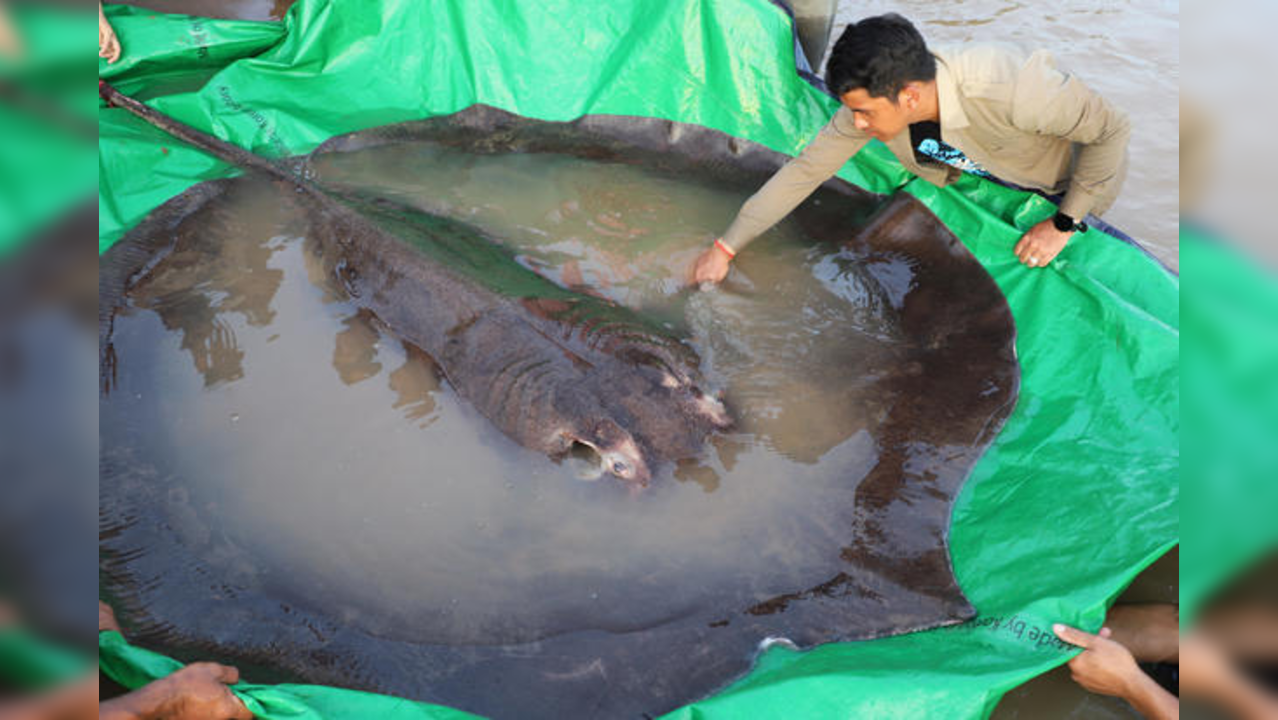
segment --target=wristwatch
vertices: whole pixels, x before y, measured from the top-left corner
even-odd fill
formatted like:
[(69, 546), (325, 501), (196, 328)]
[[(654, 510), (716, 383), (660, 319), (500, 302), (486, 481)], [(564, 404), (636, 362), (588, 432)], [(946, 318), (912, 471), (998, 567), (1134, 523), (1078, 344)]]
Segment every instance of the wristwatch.
[(1086, 231), (1088, 226), (1084, 223), (1080, 221), (1075, 221), (1075, 219), (1061, 212), (1057, 212), (1052, 218), (1054, 226), (1059, 232), (1081, 232)]

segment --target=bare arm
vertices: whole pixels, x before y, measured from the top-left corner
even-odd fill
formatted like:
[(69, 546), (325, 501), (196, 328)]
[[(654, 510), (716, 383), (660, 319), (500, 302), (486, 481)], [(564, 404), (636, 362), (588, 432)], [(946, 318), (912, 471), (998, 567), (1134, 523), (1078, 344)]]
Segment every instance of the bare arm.
[(789, 161), (768, 180), (742, 207), (725, 234), (699, 256), (693, 266), (691, 274), (693, 283), (718, 283), (727, 275), (730, 260), (750, 242), (777, 223), (835, 173), (868, 142), (869, 137), (854, 127), (850, 111), (842, 107), (799, 155)]
[[(240, 680), (237, 668), (214, 663), (202, 662), (189, 665), (167, 676), (154, 681), (135, 691), (98, 705), (98, 720), (251, 720), (254, 716), (228, 687)], [(99, 600), (99, 632), (107, 630), (122, 632), (111, 607)], [(93, 694), (96, 703), (97, 684), (94, 676)], [(0, 720), (9, 720), (1, 715)]]
[(1174, 720), (1179, 718), (1179, 701), (1140, 670), (1130, 652), (1123, 646), (1110, 638), (1109, 628), (1104, 628), (1095, 635), (1059, 623), (1052, 628), (1059, 638), (1085, 650), (1068, 662), (1073, 679), (1090, 692), (1120, 697), (1129, 703), (1144, 716), (1153, 720)]
[(1205, 700), (1241, 720), (1263, 720), (1278, 717), (1278, 700), (1239, 671), (1232, 658), (1202, 629), (1182, 638), (1179, 652), (1181, 691), (1187, 697)]
[(1152, 720), (1179, 720), (1179, 700), (1156, 683), (1153, 679), (1138, 670), (1139, 675), (1132, 678), (1132, 683), (1124, 697), (1141, 715)]
[(86, 720), (93, 718), (98, 706), (98, 682), (95, 674), (61, 687), (33, 697), (15, 700), (0, 701), (0, 720)]

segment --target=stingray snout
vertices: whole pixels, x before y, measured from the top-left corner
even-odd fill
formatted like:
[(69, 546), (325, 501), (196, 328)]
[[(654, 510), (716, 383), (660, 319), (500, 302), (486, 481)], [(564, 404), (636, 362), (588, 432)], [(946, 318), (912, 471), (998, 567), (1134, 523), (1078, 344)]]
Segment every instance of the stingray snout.
[(605, 419), (597, 422), (586, 431), (572, 436), (574, 441), (595, 451), (599, 458), (601, 471), (613, 475), (633, 486), (646, 487), (651, 479), (651, 472), (642, 450), (632, 435), (611, 419)]

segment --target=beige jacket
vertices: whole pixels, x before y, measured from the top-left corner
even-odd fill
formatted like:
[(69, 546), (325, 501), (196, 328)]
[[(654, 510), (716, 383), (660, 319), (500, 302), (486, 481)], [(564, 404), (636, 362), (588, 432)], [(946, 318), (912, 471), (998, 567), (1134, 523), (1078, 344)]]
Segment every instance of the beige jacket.
[[(1040, 50), (1028, 55), (1014, 47), (999, 45), (972, 45), (935, 49), (941, 138), (998, 177), (1021, 186), (1064, 194), (1061, 211), (1076, 219), (1106, 211), (1116, 198), (1126, 173), (1126, 150), (1131, 128), (1126, 115), (1071, 75), (1058, 69), (1050, 52)], [(736, 252), (787, 215), (814, 190), (833, 175), (872, 138), (855, 128), (852, 111), (843, 106), (800, 155), (790, 161), (744, 204), (722, 240)], [(887, 144), (890, 150), (909, 171), (941, 187), (957, 179), (962, 171), (938, 162), (917, 163), (907, 129)]]

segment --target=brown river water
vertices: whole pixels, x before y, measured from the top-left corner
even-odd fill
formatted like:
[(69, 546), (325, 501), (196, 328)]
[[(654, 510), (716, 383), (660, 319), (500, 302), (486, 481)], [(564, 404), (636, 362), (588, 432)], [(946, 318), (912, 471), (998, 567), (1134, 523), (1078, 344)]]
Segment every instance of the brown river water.
[[(1134, 237), (1170, 266), (1178, 267), (1178, 159), (1179, 5), (1155, 0), (1117, 4), (1071, 0), (1045, 5), (1004, 0), (971, 0), (963, 2), (842, 2), (830, 42), (847, 22), (882, 12), (897, 11), (914, 20), (930, 43), (1009, 41), (1054, 50), (1060, 62), (1125, 110), (1133, 120), (1130, 171), (1122, 194), (1105, 218)], [(270, 207), (259, 207), (260, 216), (285, 232), (244, 249), (263, 273), (276, 275), (275, 301), (247, 298), (239, 326), (209, 329), (210, 351), (201, 359), (174, 346), (169, 357), (175, 392), (191, 394), (208, 385), (240, 398), (272, 390), (271, 380), (291, 374), (307, 378), (305, 384), (335, 389), (344, 414), (367, 413), (360, 423), (339, 424), (336, 416), (309, 419), (333, 432), (376, 434), (381, 443), (391, 437), (390, 453), (422, 439), (401, 437), (412, 427), (451, 425), (456, 433), (485, 432), (439, 389), (427, 361), (412, 356), (360, 320), (331, 311), (309, 321), (301, 315), (305, 307), (328, 307), (292, 275), (305, 270), (304, 254), (286, 239), (289, 222)], [(278, 500), (246, 476), (215, 496), (197, 499), (177, 491), (169, 498), (178, 512), (193, 513), (194, 503), (233, 503), (242, 517), (282, 522), (280, 533), (306, 525), (308, 517), (322, 517), (339, 531), (342, 541), (307, 548), (288, 538), (279, 541), (308, 582), (341, 584), (344, 573), (362, 563), (388, 578), (384, 593), (346, 589), (349, 612), (416, 602), (393, 570), (401, 557), (432, 563), (432, 550), (407, 542), (392, 523), (383, 527), (376, 512), (390, 506), (387, 497), (336, 484), (315, 450), (322, 442), (288, 420), (237, 411), (236, 403), (226, 397), (192, 421), (195, 432), (228, 438), (255, 423), (274, 425), (291, 457), (309, 467), (320, 491), (292, 498), (300, 506), (280, 516)], [(748, 451), (788, 472), (819, 476), (804, 460), (839, 438), (820, 439), (820, 387), (786, 387), (770, 412), (763, 401), (754, 417), (760, 428), (772, 422), (774, 442)], [(1119, 701), (1082, 692), (1061, 668), (1010, 692), (995, 711), (995, 718), (1124, 718), (1137, 716)], [(480, 543), (497, 531), (484, 523), (480, 499), (520, 502), (532, 511), (528, 523), (549, 522), (566, 509), (504, 484), (479, 489), (468, 506), (430, 507), (431, 499), (414, 499), (411, 477), (388, 479), (405, 496), (392, 509), (402, 517), (429, 513), (445, 526), (466, 530)], [(578, 247), (563, 249), (577, 258), (560, 266), (560, 282), (611, 283), (603, 292), (629, 301), (646, 300), (660, 307), (665, 290), (648, 272), (630, 279), (616, 269), (616, 259)], [(250, 19), (279, 19), (290, 2), (155, 0), (147, 5), (165, 11)], [(725, 496), (724, 469), (741, 450), (719, 448), (717, 462), (686, 470), (677, 486), (686, 497)], [(1123, 597), (1132, 601), (1176, 601), (1177, 567), (1173, 557), (1145, 571)], [(292, 349), (266, 328), (275, 314), (326, 327)], [(509, 459), (452, 448), (437, 461), (443, 468), (489, 464), (495, 478), (512, 466)], [(586, 572), (611, 571), (608, 562), (589, 552), (579, 557)], [(726, 201), (702, 231), (712, 233), (735, 209)], [(244, 358), (280, 354), (282, 363), (268, 372)], [(580, 206), (563, 208), (562, 222), (590, 223)], [(626, 526), (623, 513), (601, 511), (599, 522), (617, 521), (621, 533), (640, 531)], [(339, 512), (325, 509), (313, 497), (327, 493), (348, 507)], [(635, 227), (611, 227), (607, 218), (594, 217), (598, 231), (629, 234)], [(810, 421), (784, 421), (790, 397)], [(565, 496), (590, 491), (591, 482), (553, 488)], [(574, 588), (577, 602), (594, 601), (589, 580)], [(498, 207), (472, 207), (476, 221), (502, 214)], [(247, 464), (209, 450), (203, 462)], [(801, 561), (801, 552), (779, 546), (777, 557)], [(378, 460), (356, 456), (340, 461), (374, 467)], [(431, 603), (449, 603), (448, 591), (431, 594)], [(388, 159), (385, 181), (393, 185), (394, 158)], [(195, 521), (190, 532), (206, 535), (214, 531)], [(523, 241), (536, 245), (538, 232), (529, 227)], [(325, 363), (301, 362), (315, 355), (332, 359)], [(389, 543), (390, 555), (379, 558), (379, 545)], [(574, 543), (574, 538), (548, 538), (544, 542)], [(760, 393), (779, 390), (762, 381)], [(262, 568), (243, 567), (242, 573), (262, 572)], [(818, 531), (799, 527), (799, 537)], [(502, 202), (520, 202), (516, 192)], [(589, 475), (584, 463), (573, 472)], [(735, 517), (749, 518), (744, 507)]]
[[(718, 386), (730, 386), (739, 431), (719, 438), (706, 456), (670, 467), (638, 505), (584, 455), (559, 463), (512, 443), (449, 389), (428, 357), (405, 346), (333, 293), (304, 235), (304, 219), (269, 183), (251, 184), (194, 217), (198, 238), (180, 246), (132, 296), (132, 308), (115, 318), (116, 382), (103, 401), (103, 443), (109, 447), (115, 421), (161, 430), (121, 441), (182, 482), (162, 499), (218, 570), (253, 586), (286, 571), (298, 600), (324, 597), (322, 609), (377, 633), (426, 642), (499, 643), (536, 639), (560, 626), (559, 614), (617, 631), (664, 622), (732, 586), (752, 597), (759, 577), (784, 590), (816, 583), (838, 546), (852, 486), (876, 461), (873, 432), (892, 402), (876, 382), (902, 362), (890, 310), (877, 284), (855, 279), (855, 265), (804, 267), (804, 245), (790, 226), (775, 234), (789, 256), (756, 266), (752, 281), (768, 288), (768, 302), (726, 292), (693, 294), (685, 307)], [(658, 317), (682, 286), (674, 278), (711, 228), (729, 218), (741, 197), (704, 187), (656, 182), (638, 170), (560, 156), (524, 155), (478, 157), (434, 147), (392, 146), (321, 159), (315, 169), (327, 184), (339, 179), (405, 202), (416, 202), (499, 235), (564, 285), (583, 284)], [(253, 550), (224, 559), (209, 532), (247, 539)], [(652, 599), (613, 596), (637, 585), (652, 589)], [(811, 280), (826, 275), (831, 290)]]

